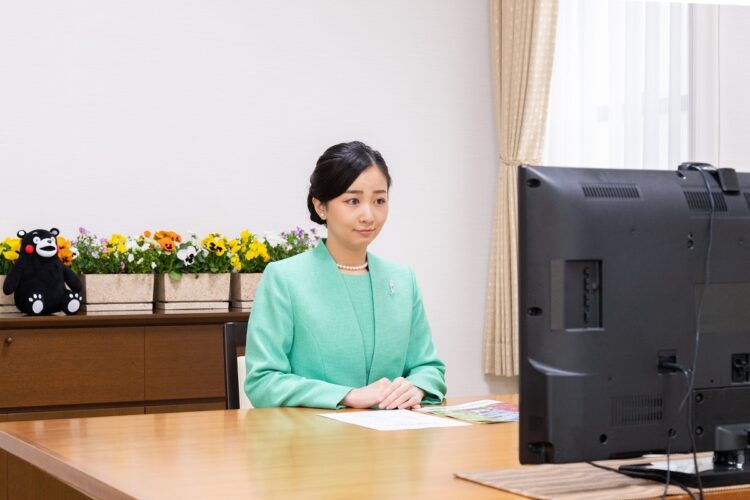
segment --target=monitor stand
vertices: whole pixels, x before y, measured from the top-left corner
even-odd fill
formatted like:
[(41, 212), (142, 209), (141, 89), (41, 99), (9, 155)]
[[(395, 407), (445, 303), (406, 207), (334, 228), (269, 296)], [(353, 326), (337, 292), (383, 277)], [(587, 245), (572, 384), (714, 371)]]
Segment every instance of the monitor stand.
[[(746, 484), (750, 484), (750, 437), (750, 424), (734, 424), (715, 427), (715, 449), (713, 457), (706, 457), (697, 460), (701, 483), (703, 487), (713, 487)], [(693, 459), (689, 459), (671, 460), (669, 466), (670, 478), (686, 486), (693, 487), (699, 487)], [(625, 474), (643, 478), (649, 476), (666, 480), (667, 470), (667, 463), (665, 459), (661, 461), (648, 464), (622, 466), (618, 469)]]
[[(731, 464), (716, 463), (717, 453), (712, 457), (704, 457), (697, 460), (701, 483), (704, 488), (745, 484), (750, 484), (750, 464), (745, 463)], [(670, 460), (669, 466), (670, 472), (670, 481), (678, 482), (686, 486), (695, 488), (699, 487), (695, 471), (693, 459)], [(634, 477), (660, 479), (666, 482), (667, 470), (667, 460), (645, 464), (621, 466), (618, 471)]]

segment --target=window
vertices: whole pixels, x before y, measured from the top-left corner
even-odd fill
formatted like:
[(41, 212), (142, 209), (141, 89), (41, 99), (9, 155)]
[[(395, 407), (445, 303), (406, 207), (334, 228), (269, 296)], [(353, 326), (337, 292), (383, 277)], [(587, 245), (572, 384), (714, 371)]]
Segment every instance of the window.
[(560, 0), (544, 162), (548, 165), (659, 169), (675, 169), (680, 162), (689, 160), (689, 53), (688, 32), (690, 8), (687, 4), (615, 0)]

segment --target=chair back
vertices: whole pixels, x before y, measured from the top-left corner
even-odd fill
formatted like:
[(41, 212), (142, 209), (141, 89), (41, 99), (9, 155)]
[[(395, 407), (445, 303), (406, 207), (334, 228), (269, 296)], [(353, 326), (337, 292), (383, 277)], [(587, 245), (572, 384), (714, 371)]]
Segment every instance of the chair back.
[(253, 408), (244, 391), (245, 367), (245, 358), (244, 353), (246, 341), (247, 322), (230, 322), (224, 324), (224, 346), (225, 368), (225, 377), (227, 401), (227, 409)]

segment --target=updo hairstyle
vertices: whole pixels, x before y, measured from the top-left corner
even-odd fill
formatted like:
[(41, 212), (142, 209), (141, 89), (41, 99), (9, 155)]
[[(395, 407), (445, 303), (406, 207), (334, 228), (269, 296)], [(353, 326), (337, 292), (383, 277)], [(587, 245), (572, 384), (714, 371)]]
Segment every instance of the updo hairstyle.
[(324, 203), (341, 195), (350, 187), (363, 171), (374, 165), (378, 167), (386, 178), (388, 189), (391, 185), (391, 180), (386, 163), (380, 153), (360, 141), (354, 141), (335, 145), (327, 149), (320, 157), (310, 178), (310, 187), (307, 202), (311, 220), (316, 223), (325, 225), (326, 221), (321, 218), (315, 209), (312, 199), (315, 198)]

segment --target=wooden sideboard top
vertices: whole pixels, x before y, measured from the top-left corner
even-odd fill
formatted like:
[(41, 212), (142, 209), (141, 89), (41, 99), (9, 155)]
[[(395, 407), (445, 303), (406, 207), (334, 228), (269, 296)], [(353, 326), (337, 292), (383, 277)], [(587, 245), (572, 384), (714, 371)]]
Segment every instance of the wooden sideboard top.
[(26, 316), (21, 313), (0, 314), (0, 330), (17, 329), (91, 327), (115, 326), (181, 325), (186, 324), (213, 324), (229, 322), (244, 322), (248, 320), (249, 312), (240, 310), (219, 311), (211, 310), (183, 310), (181, 311), (155, 311), (151, 312), (135, 311), (131, 313), (121, 311), (103, 312), (82, 312), (75, 315), (67, 316), (62, 313), (46, 316)]

